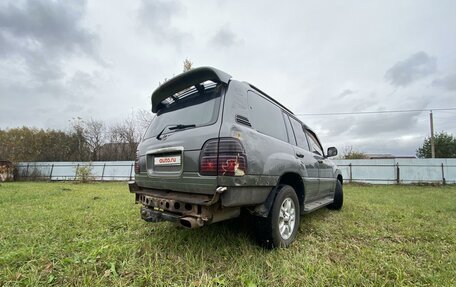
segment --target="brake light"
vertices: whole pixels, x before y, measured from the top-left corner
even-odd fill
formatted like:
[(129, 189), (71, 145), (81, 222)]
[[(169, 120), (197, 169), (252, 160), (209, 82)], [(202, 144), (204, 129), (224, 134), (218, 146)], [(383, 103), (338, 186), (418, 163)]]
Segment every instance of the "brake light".
[(203, 175), (237, 176), (243, 176), (247, 171), (247, 160), (244, 148), (239, 140), (234, 138), (219, 138), (208, 140), (203, 147), (200, 156), (200, 174)]

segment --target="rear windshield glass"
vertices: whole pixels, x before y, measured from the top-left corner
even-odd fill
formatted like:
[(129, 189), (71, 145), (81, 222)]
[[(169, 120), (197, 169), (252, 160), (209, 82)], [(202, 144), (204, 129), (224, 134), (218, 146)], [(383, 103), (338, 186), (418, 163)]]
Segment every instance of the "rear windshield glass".
[(221, 98), (221, 86), (216, 86), (199, 92), (195, 90), (184, 97), (171, 101), (171, 103), (165, 105), (158, 111), (156, 116), (152, 121), (145, 135), (145, 138), (155, 137), (163, 131), (162, 135), (173, 131), (168, 128), (178, 125), (194, 125), (197, 127), (209, 125), (213, 124), (217, 121)]

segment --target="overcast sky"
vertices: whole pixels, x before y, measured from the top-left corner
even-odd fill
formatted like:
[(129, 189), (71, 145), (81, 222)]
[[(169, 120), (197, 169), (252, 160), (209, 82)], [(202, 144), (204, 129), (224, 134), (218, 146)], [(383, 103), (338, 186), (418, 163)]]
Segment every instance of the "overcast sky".
[[(296, 114), (439, 108), (456, 107), (456, 1), (384, 1), (112, 1), (0, 1), (0, 128), (11, 128), (25, 125), (41, 128), (68, 128), (70, 120), (75, 117), (100, 119), (109, 122), (119, 121), (140, 108), (150, 110), (150, 95), (160, 81), (179, 73), (184, 59), (188, 58), (197, 66), (214, 66), (227, 72), (237, 79), (250, 82), (281, 102)], [(346, 145), (365, 152), (412, 155), (429, 133), (429, 112), (392, 114), (329, 116), (300, 116), (302, 120), (316, 131), (325, 148), (334, 145), (341, 151)], [(436, 111), (434, 115), (435, 129), (456, 134), (456, 111)]]

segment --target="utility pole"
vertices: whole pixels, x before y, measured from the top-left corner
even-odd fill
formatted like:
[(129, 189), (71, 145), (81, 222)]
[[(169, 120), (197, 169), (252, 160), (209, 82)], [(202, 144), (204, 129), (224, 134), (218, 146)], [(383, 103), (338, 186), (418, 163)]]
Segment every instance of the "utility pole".
[(433, 115), (433, 114), (432, 110), (430, 110), (430, 120), (431, 138), (431, 158), (435, 158), (435, 151), (434, 134)]

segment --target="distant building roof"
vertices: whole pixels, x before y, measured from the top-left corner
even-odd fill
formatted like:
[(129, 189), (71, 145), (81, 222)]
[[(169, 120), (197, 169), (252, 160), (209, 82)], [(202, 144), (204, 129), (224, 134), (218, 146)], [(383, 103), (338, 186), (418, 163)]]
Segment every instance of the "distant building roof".
[(383, 154), (379, 153), (366, 153), (368, 159), (406, 159), (415, 159), (416, 157), (417, 156), (405, 155), (406, 156), (400, 155), (395, 155), (387, 153)]

